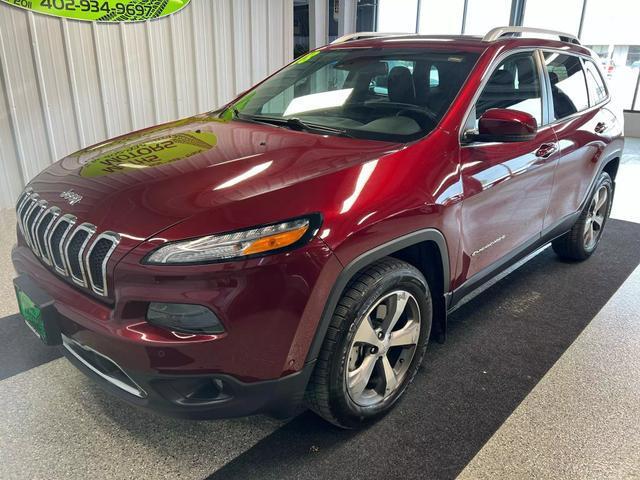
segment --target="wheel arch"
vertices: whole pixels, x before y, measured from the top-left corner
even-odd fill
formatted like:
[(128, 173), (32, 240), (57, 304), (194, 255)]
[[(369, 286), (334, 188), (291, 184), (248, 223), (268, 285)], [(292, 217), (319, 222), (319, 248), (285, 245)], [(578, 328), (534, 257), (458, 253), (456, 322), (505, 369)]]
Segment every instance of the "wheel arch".
[(619, 166), (620, 162), (620, 157), (615, 157), (606, 161), (603, 166), (603, 171), (609, 174), (613, 181), (615, 181)]
[(449, 292), (450, 276), (450, 264), (447, 243), (443, 234), (437, 229), (430, 228), (413, 232), (392, 240), (363, 253), (346, 265), (334, 283), (326, 302), (306, 359), (306, 363), (312, 362), (317, 359), (334, 311), (340, 298), (351, 280), (361, 271), (374, 262), (384, 257), (389, 256), (403, 260), (413, 265), (421, 271), (430, 285), (433, 300), (434, 312), (434, 323), (432, 329), (436, 334), (444, 334), (446, 327), (446, 317), (445, 294)]

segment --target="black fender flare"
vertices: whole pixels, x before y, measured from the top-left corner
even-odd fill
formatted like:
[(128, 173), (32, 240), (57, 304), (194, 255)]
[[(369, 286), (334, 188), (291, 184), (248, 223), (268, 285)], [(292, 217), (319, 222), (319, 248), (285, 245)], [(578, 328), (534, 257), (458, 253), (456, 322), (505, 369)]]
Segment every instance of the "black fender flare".
[[(585, 197), (579, 205), (578, 214), (586, 207), (586, 204), (592, 196), (596, 186), (597, 181), (601, 174), (605, 169), (608, 164), (617, 159), (621, 159), (622, 154), (622, 150), (616, 150), (615, 152), (610, 152), (607, 156), (600, 160), (596, 173), (593, 177), (587, 190)], [(616, 180), (612, 179), (614, 191), (615, 191), (615, 181)]]
[(346, 265), (338, 276), (327, 299), (313, 339), (310, 346), (305, 363), (315, 362), (318, 356), (337, 304), (349, 281), (360, 271), (372, 263), (382, 258), (407, 247), (427, 241), (433, 241), (438, 247), (442, 261), (443, 283), (442, 287), (445, 294), (449, 292), (450, 280), (450, 263), (447, 244), (445, 237), (438, 229), (428, 228), (410, 233), (392, 240), (363, 253)]

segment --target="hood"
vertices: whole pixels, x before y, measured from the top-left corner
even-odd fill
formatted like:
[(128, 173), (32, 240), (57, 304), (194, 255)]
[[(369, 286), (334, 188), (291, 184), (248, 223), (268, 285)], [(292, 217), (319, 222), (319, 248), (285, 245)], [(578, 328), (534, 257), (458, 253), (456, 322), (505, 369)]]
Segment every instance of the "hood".
[(41, 197), (82, 221), (94, 224), (102, 231), (111, 230), (141, 241), (189, 217), (229, 203), (256, 196), (359, 164), (394, 150), (398, 145), (382, 142), (312, 134), (269, 125), (222, 119), (213, 114), (204, 114), (119, 137), (79, 151), (50, 166), (29, 184)]

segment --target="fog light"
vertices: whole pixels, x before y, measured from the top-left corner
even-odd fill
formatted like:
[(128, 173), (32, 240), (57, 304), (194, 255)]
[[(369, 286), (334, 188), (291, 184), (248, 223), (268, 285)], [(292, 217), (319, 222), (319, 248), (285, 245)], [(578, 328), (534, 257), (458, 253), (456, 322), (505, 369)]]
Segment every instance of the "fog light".
[(147, 313), (147, 321), (156, 326), (169, 329), (177, 332), (195, 334), (216, 334), (223, 333), (224, 329), (221, 323), (214, 313), (204, 306), (191, 304), (165, 303), (152, 302), (149, 305)]

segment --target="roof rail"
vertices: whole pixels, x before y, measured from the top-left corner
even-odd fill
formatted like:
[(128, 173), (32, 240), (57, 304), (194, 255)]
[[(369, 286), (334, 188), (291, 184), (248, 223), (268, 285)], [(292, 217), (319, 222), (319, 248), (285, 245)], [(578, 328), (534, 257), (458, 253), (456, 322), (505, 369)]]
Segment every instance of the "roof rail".
[(539, 34), (542, 36), (547, 36), (558, 37), (561, 41), (581, 45), (581, 43), (577, 36), (562, 32), (551, 30), (536, 28), (513, 26), (505, 26), (503, 27), (497, 27), (492, 29), (483, 37), (483, 41), (494, 41), (505, 36), (521, 36), (526, 33)]
[(329, 44), (338, 44), (361, 39), (370, 38), (374, 38), (392, 36), (413, 35), (416, 33), (402, 32), (394, 33), (372, 32), (358, 32), (354, 33), (347, 34), (336, 39)]

